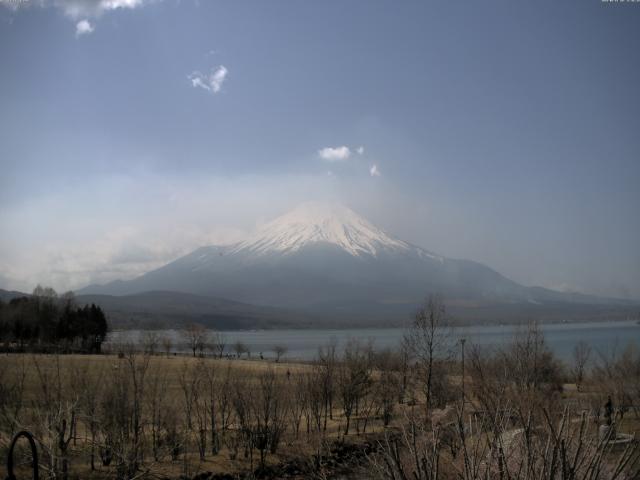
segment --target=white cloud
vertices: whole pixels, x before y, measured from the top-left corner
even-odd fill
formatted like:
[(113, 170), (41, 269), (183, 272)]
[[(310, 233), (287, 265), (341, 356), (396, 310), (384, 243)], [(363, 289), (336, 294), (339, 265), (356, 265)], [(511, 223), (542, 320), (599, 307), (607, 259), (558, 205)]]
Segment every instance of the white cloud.
[(356, 150), (359, 155), (363, 155), (364, 153), (364, 146), (359, 146)]
[(76, 19), (86, 17), (98, 17), (106, 12), (121, 9), (132, 9), (137, 8), (149, 3), (149, 0), (41, 0), (40, 4), (45, 7), (52, 6), (61, 9), (69, 18)]
[(228, 70), (225, 66), (221, 65), (220, 66), (212, 70), (210, 74), (206, 75), (199, 72), (195, 71), (190, 75), (188, 77), (191, 82), (193, 87), (197, 87), (202, 88), (215, 94), (219, 92), (228, 74)]
[(22, 2), (20, 2), (12, 0), (0, 0), (0, 5), (12, 10), (17, 10), (21, 5), (22, 7)]
[(121, 9), (126, 10), (134, 9), (149, 4), (163, 0), (0, 0), (0, 5), (15, 11), (31, 7), (52, 8), (60, 10), (64, 15), (76, 22), (76, 36), (91, 33), (94, 27), (88, 21), (88, 19), (95, 19), (107, 12)]
[(56, 8), (60, 10), (67, 16), (73, 19), (77, 19), (90, 17), (93, 18), (98, 17), (106, 12), (121, 9), (133, 9), (159, 0), (0, 0), (0, 5), (15, 10), (36, 6), (44, 8)]
[(372, 177), (377, 177), (381, 176), (381, 174), (377, 166), (375, 164), (370, 167), (369, 172)]
[(80, 21), (76, 24), (76, 37), (79, 37), (83, 35), (92, 33), (94, 31), (94, 27), (93, 26), (88, 20), (85, 19)]
[(224, 66), (220, 66), (213, 74), (210, 79), (210, 83), (214, 92), (218, 92), (221, 88), (224, 81), (227, 75), (228, 71)]
[(188, 77), (191, 82), (192, 82), (192, 86), (195, 87), (200, 87), (209, 90), (209, 86), (206, 82), (204, 76), (198, 72), (194, 72)]
[(29, 292), (38, 283), (54, 286), (59, 291), (79, 288), (94, 283), (104, 283), (117, 279), (130, 279), (157, 268), (204, 245), (223, 245), (236, 242), (246, 237), (246, 232), (235, 227), (215, 226), (210, 228), (186, 223), (179, 228), (180, 234), (171, 226), (158, 224), (141, 226), (124, 223), (113, 227), (99, 235), (94, 233), (80, 241), (71, 241), (49, 240), (38, 252), (16, 260), (0, 257), (0, 288), (16, 289)]
[(346, 146), (341, 146), (339, 147), (326, 147), (319, 150), (318, 153), (319, 157), (326, 161), (331, 162), (335, 162), (344, 161), (348, 159), (351, 155), (350, 149)]

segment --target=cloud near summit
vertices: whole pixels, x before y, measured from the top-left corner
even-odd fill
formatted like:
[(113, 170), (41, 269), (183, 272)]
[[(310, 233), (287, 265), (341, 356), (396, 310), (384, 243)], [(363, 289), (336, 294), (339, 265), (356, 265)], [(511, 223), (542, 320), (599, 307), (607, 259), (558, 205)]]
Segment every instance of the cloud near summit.
[(194, 88), (201, 88), (215, 94), (219, 92), (222, 88), (222, 86), (228, 74), (228, 69), (223, 65), (221, 65), (214, 69), (213, 68), (209, 74), (203, 74), (197, 71), (195, 71), (190, 75), (188, 77)]
[(323, 148), (318, 151), (318, 156), (322, 159), (329, 162), (338, 162), (347, 160), (351, 155), (351, 150), (346, 146), (341, 146), (337, 147), (327, 147)]
[(363, 156), (365, 149), (363, 145), (359, 146), (353, 149), (345, 145), (341, 146), (333, 147), (325, 147), (319, 150), (318, 151), (318, 156), (323, 160), (330, 162), (339, 162), (344, 161), (348, 159), (353, 155), (357, 154), (359, 156)]
[(94, 27), (93, 26), (87, 19), (79, 21), (76, 25), (76, 37), (82, 36), (83, 35), (92, 33), (94, 31)]

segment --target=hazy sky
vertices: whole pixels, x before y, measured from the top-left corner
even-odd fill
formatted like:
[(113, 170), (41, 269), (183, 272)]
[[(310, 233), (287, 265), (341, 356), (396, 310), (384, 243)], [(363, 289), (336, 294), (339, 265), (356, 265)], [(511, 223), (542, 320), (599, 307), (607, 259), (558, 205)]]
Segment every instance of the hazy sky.
[(233, 241), (260, 223), (306, 200), (330, 200), (344, 203), (398, 237), (449, 257), (477, 259), (520, 283), (640, 299), (640, 3), (604, 3), (599, 0), (515, 2), (511, 0), (472, 2), (346, 1), (0, 0), (0, 287), (30, 290), (38, 281), (61, 290), (134, 275), (160, 265), (200, 245)]

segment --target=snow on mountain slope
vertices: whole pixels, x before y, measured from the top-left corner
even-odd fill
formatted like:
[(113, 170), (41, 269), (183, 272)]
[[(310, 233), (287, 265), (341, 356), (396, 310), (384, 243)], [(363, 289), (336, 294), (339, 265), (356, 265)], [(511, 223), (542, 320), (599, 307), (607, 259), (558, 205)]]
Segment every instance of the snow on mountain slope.
[(253, 305), (263, 305), (319, 314), (322, 318), (365, 319), (369, 321), (396, 315), (407, 315), (427, 294), (440, 293), (452, 303), (481, 307), (495, 305), (533, 305), (595, 303), (594, 297), (569, 295), (549, 290), (522, 286), (484, 265), (472, 261), (446, 258), (392, 237), (346, 207), (328, 204), (306, 203), (261, 227), (245, 241), (233, 245), (202, 247), (166, 265), (134, 279), (87, 287), (79, 293), (89, 294), (129, 295), (152, 291), (177, 292), (226, 299)]
[[(317, 243), (326, 243), (334, 245), (354, 256), (369, 255), (376, 257), (381, 251), (409, 251), (416, 248), (407, 243), (392, 237), (349, 209), (340, 205), (308, 202), (279, 217), (260, 228), (248, 239), (233, 246), (229, 253), (248, 253), (259, 254), (276, 253), (287, 254), (296, 252), (305, 246)], [(421, 251), (426, 255), (433, 256), (425, 251)]]

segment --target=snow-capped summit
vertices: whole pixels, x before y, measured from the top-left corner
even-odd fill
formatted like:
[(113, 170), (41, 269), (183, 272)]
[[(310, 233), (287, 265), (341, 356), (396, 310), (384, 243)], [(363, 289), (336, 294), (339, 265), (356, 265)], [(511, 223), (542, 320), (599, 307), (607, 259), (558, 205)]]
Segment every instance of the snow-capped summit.
[(242, 251), (260, 254), (276, 252), (286, 254), (298, 251), (305, 246), (318, 243), (325, 243), (337, 246), (354, 256), (367, 255), (375, 256), (383, 250), (408, 250), (412, 247), (405, 242), (394, 238), (348, 208), (338, 204), (311, 202), (307, 202), (261, 227), (251, 237), (231, 248), (233, 253)]

